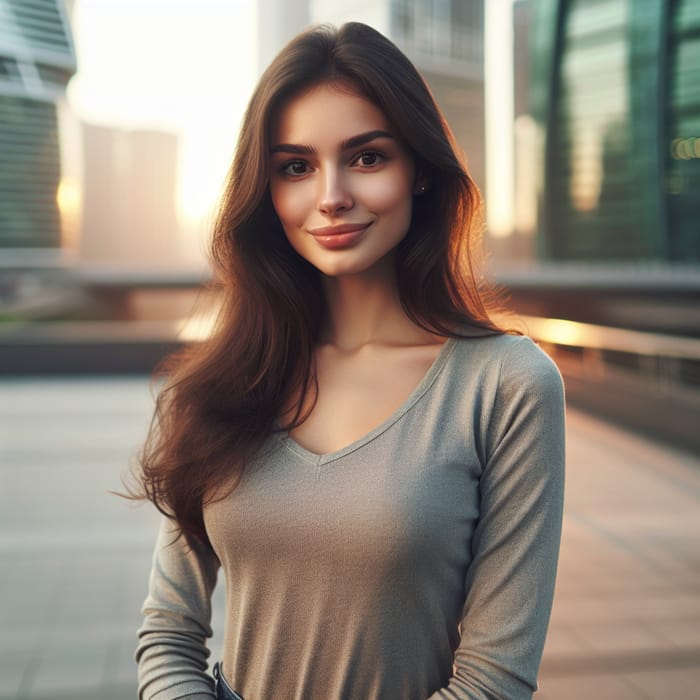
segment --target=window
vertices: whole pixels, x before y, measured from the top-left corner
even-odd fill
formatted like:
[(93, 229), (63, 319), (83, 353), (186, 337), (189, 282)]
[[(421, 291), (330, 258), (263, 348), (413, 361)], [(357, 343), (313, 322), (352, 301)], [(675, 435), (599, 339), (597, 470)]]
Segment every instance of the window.
[(473, 64), (480, 73), (483, 59), (483, 30), (484, 16), (482, 0), (391, 0), (391, 31), (394, 38), (409, 54), (426, 56), (432, 59), (449, 63)]

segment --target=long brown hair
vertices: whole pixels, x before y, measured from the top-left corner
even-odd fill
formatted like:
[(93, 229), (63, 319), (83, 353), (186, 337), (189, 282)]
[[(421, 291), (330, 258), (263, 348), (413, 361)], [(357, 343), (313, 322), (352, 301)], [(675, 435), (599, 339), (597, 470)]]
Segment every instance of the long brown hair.
[(246, 111), (213, 235), (212, 259), (222, 298), (216, 329), (209, 338), (169, 358), (162, 368), (168, 380), (159, 395), (149, 435), (140, 457), (139, 483), (133, 497), (149, 498), (163, 512), (176, 520), (183, 534), (206, 540), (202, 509), (238, 473), (277, 427), (289, 429), (303, 421), (300, 399), (288, 424), (277, 426), (282, 407), (316, 389), (312, 359), (326, 311), (320, 273), (290, 247), (272, 204), (268, 182), (271, 122), (290, 98), (321, 82), (349, 87), (381, 109), (414, 157), (417, 171), (428, 185), (425, 194), (415, 198), (411, 226), (394, 255), (400, 298), (406, 314), (422, 327), (443, 336), (500, 332), (488, 315), (473, 263), (480, 225), (480, 197), (457, 152), (452, 135), (422, 78), (408, 59), (384, 36), (362, 23), (348, 23), (337, 30), (326, 26), (313, 28), (292, 39), (263, 74)]

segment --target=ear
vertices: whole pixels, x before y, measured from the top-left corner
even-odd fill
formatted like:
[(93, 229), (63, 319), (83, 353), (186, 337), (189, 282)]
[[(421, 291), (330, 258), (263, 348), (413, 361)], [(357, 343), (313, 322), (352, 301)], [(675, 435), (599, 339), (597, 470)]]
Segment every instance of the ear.
[(416, 179), (413, 191), (413, 195), (423, 195), (428, 189), (428, 183), (427, 179), (423, 176), (419, 175)]

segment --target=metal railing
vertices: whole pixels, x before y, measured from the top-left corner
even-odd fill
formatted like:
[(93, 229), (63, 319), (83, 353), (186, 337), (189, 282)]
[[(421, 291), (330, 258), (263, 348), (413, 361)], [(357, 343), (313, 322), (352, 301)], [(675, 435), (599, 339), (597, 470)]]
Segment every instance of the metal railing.
[(651, 357), (676, 358), (700, 361), (700, 338), (693, 338), (609, 327), (561, 319), (541, 318), (529, 316), (519, 316), (527, 327), (529, 334), (537, 340), (554, 345), (565, 346)]

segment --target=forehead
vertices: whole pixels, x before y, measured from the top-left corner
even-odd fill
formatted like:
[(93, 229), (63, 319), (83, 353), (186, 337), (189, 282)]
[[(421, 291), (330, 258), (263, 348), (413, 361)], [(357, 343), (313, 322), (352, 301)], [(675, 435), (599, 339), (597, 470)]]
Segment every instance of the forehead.
[(374, 130), (381, 130), (394, 133), (392, 126), (382, 111), (371, 101), (348, 88), (343, 88), (328, 84), (320, 84), (293, 97), (284, 104), (272, 123), (271, 143), (273, 147), (280, 143), (288, 143), (310, 145), (339, 143), (351, 136)]

